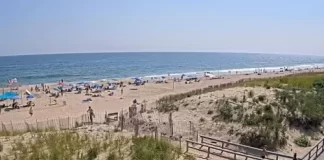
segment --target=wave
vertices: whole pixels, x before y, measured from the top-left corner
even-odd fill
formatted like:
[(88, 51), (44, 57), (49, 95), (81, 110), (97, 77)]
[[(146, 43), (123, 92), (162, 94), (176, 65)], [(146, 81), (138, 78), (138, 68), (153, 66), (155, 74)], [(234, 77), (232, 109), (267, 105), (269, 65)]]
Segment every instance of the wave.
[(142, 77), (145, 79), (146, 78), (154, 78), (167, 77), (169, 76), (173, 78), (177, 78), (183, 76), (181, 75), (190, 76), (203, 76), (205, 72), (208, 72), (214, 74), (218, 74), (222, 75), (227, 74), (239, 72), (237, 73), (252, 73), (257, 72), (261, 70), (265, 70), (269, 72), (275, 71), (279, 71), (285, 68), (293, 70), (305, 69), (324, 68), (324, 64), (302, 64), (301, 65), (287, 66), (283, 66), (267, 67), (263, 67), (243, 68), (226, 69), (220, 70), (207, 70), (192, 72), (173, 73), (169, 74), (151, 75)]

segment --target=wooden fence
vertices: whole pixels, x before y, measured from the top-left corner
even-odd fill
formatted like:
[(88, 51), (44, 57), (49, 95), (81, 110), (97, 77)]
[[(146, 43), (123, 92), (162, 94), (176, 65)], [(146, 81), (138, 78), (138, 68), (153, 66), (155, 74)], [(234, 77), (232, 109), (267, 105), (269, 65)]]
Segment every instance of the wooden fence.
[[(231, 150), (237, 152), (239, 152), (243, 154), (247, 154), (255, 156), (260, 157), (262, 153), (262, 149), (257, 148), (244, 145), (230, 142), (226, 141), (220, 140), (213, 138), (201, 135), (200, 137), (201, 139), (201, 144), (208, 144), (213, 146), (217, 146), (223, 149), (226, 149)], [(284, 159), (291, 160), (294, 158), (291, 156), (286, 155), (274, 152), (268, 151), (267, 152), (267, 159), (284, 160)], [(237, 149), (230, 149), (229, 146), (234, 147)], [(208, 142), (205, 140), (209, 140)], [(221, 145), (218, 145), (219, 144)]]
[[(188, 152), (190, 148), (191, 149), (199, 151), (206, 152), (207, 154), (207, 155), (206, 159), (210, 157), (210, 155), (221, 156), (222, 156), (223, 153), (227, 153), (233, 155), (233, 159), (237, 159), (238, 157), (242, 157), (246, 160), (250, 159), (253, 160), (262, 160), (262, 158), (261, 157), (257, 157), (250, 155), (238, 152), (233, 151), (218, 147), (207, 144), (203, 144), (201, 143), (188, 140), (186, 140), (186, 152)], [(199, 146), (201, 146), (198, 148), (194, 147), (194, 145)], [(219, 151), (221, 153), (215, 153), (215, 151)], [(203, 149), (201, 148), (207, 148), (207, 151)], [(192, 145), (189, 145), (190, 144)]]
[[(70, 117), (60, 118), (41, 120), (37, 120), (37, 119), (33, 122), (27, 122), (27, 121), (19, 123), (15, 123), (9, 122), (11, 123), (5, 123), (1, 122), (0, 133), (10, 133), (17, 132), (21, 133), (33, 131), (46, 130), (59, 130), (72, 129), (86, 124), (90, 124), (90, 121), (89, 114), (83, 114), (83, 115), (75, 117)], [(109, 115), (113, 113), (109, 113), (107, 114), (96, 114), (94, 119), (93, 117), (93, 123), (95, 124), (99, 124), (108, 123), (109, 121), (113, 121), (118, 120), (117, 118), (109, 119)]]
[(323, 153), (324, 147), (324, 138), (323, 138), (313, 147), (312, 148), (307, 154), (304, 154), (306, 155), (302, 158), (300, 159), (303, 160), (315, 160)]

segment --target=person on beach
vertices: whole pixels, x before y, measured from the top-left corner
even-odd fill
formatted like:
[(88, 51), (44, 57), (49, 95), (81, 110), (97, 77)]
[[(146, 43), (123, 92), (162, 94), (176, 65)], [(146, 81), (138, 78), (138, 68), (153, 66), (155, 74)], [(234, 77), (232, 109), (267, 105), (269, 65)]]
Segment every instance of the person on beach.
[(293, 160), (297, 160), (297, 153), (294, 153)]
[(263, 159), (267, 157), (267, 155), (266, 146), (264, 146), (261, 154), (261, 158), (263, 158)]
[(93, 124), (94, 112), (92, 108), (91, 107), (90, 105), (89, 108), (87, 111), (90, 115), (90, 119), (91, 125)]
[(121, 89), (121, 95), (123, 95), (123, 86)]
[(33, 107), (31, 105), (29, 111), (30, 116), (34, 115), (33, 114)]

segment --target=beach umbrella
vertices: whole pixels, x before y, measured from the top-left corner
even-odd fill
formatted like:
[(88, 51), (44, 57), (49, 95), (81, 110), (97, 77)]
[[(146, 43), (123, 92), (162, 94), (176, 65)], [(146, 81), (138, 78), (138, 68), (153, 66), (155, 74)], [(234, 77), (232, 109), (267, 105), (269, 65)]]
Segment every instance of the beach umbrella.
[(29, 95), (25, 98), (30, 99), (34, 98), (34, 96), (33, 95)]

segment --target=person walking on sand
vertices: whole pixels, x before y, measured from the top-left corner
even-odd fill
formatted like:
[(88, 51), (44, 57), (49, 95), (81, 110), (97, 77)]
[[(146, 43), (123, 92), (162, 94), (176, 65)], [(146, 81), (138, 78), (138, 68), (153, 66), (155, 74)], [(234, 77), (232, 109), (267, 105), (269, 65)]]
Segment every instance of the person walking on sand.
[(33, 107), (31, 105), (29, 111), (30, 116), (34, 115), (33, 114)]
[(90, 120), (92, 126), (93, 123), (93, 118), (95, 117), (93, 109), (92, 109), (90, 105), (89, 108), (87, 111), (90, 115)]
[(121, 95), (123, 95), (123, 86), (121, 89)]

